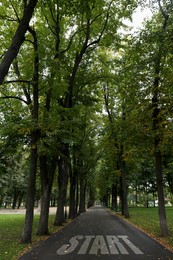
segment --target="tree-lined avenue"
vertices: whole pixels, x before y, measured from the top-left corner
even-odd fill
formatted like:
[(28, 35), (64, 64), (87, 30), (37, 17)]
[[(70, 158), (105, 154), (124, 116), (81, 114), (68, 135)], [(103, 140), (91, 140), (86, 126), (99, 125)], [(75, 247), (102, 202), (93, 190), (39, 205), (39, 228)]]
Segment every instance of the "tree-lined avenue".
[(124, 260), (146, 259), (150, 260), (155, 259), (173, 259), (173, 253), (166, 249), (161, 245), (120, 218), (114, 215), (104, 208), (100, 206), (95, 206), (86, 211), (66, 226), (28, 253), (22, 256), (20, 260), (38, 259), (43, 260), (52, 260), (56, 259), (61, 260), (68, 260), (72, 259), (79, 260), (93, 260), (97, 259), (104, 260), (122, 259)]
[[(136, 207), (158, 207), (158, 234), (165, 238), (173, 234), (172, 228), (167, 221), (166, 206), (173, 206), (173, 91), (172, 83), (173, 65), (173, 1), (156, 0), (152, 1), (136, 0), (129, 1), (99, 0), (21, 0), (0, 0), (0, 9), (0, 132), (0, 208), (26, 208), (25, 220), (21, 229), (20, 243), (27, 244), (33, 241), (34, 208), (39, 206), (40, 212), (36, 234), (40, 236), (49, 235), (49, 207), (57, 207), (53, 225), (60, 226), (68, 219), (73, 219), (84, 212), (96, 202), (121, 213), (126, 218), (130, 218), (129, 206)], [(55, 250), (58, 258), (67, 257), (61, 253), (66, 249), (69, 257), (77, 252), (77, 257), (98, 254), (110, 256), (114, 255), (126, 257), (130, 252), (143, 258), (147, 254), (133, 242), (134, 238), (124, 232), (109, 232), (106, 228), (93, 233), (83, 232), (66, 237), (67, 241)], [(135, 12), (139, 9), (150, 9), (152, 15), (136, 33), (125, 22), (131, 20)], [(83, 216), (92, 216), (92, 212), (98, 220), (107, 213), (99, 209), (95, 211), (89, 211)], [(69, 206), (69, 213), (65, 210)], [(80, 216), (76, 221), (84, 218)], [(69, 249), (66, 243), (70, 243)]]

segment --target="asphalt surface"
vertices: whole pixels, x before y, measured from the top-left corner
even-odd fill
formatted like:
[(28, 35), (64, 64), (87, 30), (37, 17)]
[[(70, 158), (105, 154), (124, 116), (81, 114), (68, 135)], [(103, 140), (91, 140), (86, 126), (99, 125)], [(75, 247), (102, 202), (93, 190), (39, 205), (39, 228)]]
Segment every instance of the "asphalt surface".
[(69, 224), (35, 248), (28, 253), (19, 258), (21, 260), (29, 260), (33, 259), (46, 260), (89, 260), (112, 260), (121, 259), (126, 260), (145, 259), (149, 260), (154, 259), (165, 259), (173, 260), (173, 253), (165, 248), (157, 242), (123, 220), (109, 212), (109, 211), (102, 207), (96, 206), (88, 210), (79, 216)]

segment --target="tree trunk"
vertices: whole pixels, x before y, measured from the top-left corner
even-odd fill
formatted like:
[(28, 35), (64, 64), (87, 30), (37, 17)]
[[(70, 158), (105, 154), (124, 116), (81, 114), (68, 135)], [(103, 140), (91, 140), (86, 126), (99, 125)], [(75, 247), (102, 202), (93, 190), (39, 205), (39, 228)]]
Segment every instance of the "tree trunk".
[(167, 178), (170, 190), (173, 195), (173, 178), (171, 174), (169, 174), (171, 173), (167, 174)]
[(79, 214), (80, 214), (86, 211), (85, 203), (86, 203), (85, 199), (86, 191), (86, 184), (84, 179), (82, 175), (80, 177), (80, 195), (79, 210)]
[(53, 182), (54, 177), (56, 168), (56, 162), (53, 157), (50, 163), (50, 165), (48, 168), (48, 160), (46, 155), (41, 155), (39, 158), (40, 163), (40, 167), (41, 185), (41, 210), (40, 215), (39, 224), (37, 232), (37, 235), (49, 235), (48, 223), (49, 215), (49, 209), (51, 193)]
[(162, 157), (160, 145), (162, 138), (161, 134), (160, 121), (161, 118), (160, 113), (160, 104), (159, 100), (161, 95), (160, 94), (160, 90), (159, 86), (160, 82), (161, 66), (163, 66), (162, 62), (163, 46), (166, 28), (167, 28), (167, 24), (169, 17), (164, 10), (161, 5), (160, 1), (158, 1), (160, 12), (163, 18), (162, 32), (161, 32), (159, 41), (158, 46), (158, 52), (156, 53), (154, 73), (153, 94), (152, 100), (153, 112), (152, 116), (153, 124), (153, 131), (155, 135), (154, 140), (155, 162), (155, 170), (157, 185), (158, 196), (159, 208), (159, 217), (161, 233), (161, 236), (167, 236), (168, 234), (168, 229), (166, 219), (166, 213), (165, 209), (164, 198), (162, 168)]
[[(127, 194), (128, 196), (127, 191), (126, 174), (125, 163), (122, 157), (123, 157), (123, 153), (121, 150), (120, 158), (121, 174), (121, 179), (120, 177), (121, 183), (121, 190), (122, 206), (122, 215), (126, 216), (125, 217), (125, 218), (129, 218), (130, 217), (128, 207), (127, 196)], [(122, 147), (121, 149), (123, 149)]]
[[(34, 210), (35, 194), (36, 186), (35, 188), (36, 183), (37, 163), (37, 142), (40, 136), (40, 130), (38, 126), (38, 122), (39, 102), (38, 96), (39, 90), (38, 86), (39, 78), (39, 64), (38, 49), (37, 36), (35, 31), (34, 30), (30, 30), (34, 40), (33, 44), (34, 48), (34, 53), (35, 55), (34, 62), (33, 79), (32, 77), (33, 83), (32, 82), (33, 88), (33, 105), (31, 111), (32, 118), (33, 124), (33, 129), (31, 133), (31, 137), (30, 164), (30, 168), (28, 186), (27, 190), (26, 207), (26, 211), (25, 224), (21, 240), (22, 243), (31, 243), (32, 233), (33, 216)], [(31, 2), (33, 8), (37, 1), (30, 0), (28, 7)], [(30, 93), (27, 94), (30, 96)], [(27, 28), (28, 30), (28, 26), (27, 24)]]
[(158, 207), (159, 215), (160, 226), (161, 232), (161, 236), (167, 236), (168, 234), (168, 228), (166, 218), (165, 202), (164, 197), (163, 181), (162, 170), (162, 156), (160, 151), (156, 151), (155, 155), (156, 165), (156, 179), (157, 183), (158, 197), (159, 209)]
[(75, 197), (76, 193), (76, 173), (74, 168), (73, 172), (71, 166), (70, 169), (70, 198), (69, 213), (69, 218), (73, 219), (74, 217), (75, 219), (76, 213), (76, 195)]
[[(158, 107), (158, 103), (159, 89), (158, 91), (160, 77), (156, 77), (154, 83), (154, 94), (152, 99), (153, 109), (153, 130), (155, 134), (154, 142), (155, 156), (155, 170), (157, 186), (158, 195), (159, 211), (159, 219), (161, 232), (161, 236), (167, 236), (168, 234), (168, 228), (166, 218), (166, 214), (164, 196), (163, 180), (162, 167), (162, 156), (160, 148), (161, 136), (160, 138), (159, 118), (159, 114), (160, 110)], [(159, 68), (160, 64), (161, 63), (157, 64), (156, 69), (157, 75), (159, 75), (160, 70)]]
[(62, 144), (62, 148), (61, 152), (62, 154), (59, 159), (58, 162), (58, 171), (59, 169), (58, 178), (58, 185), (59, 189), (58, 200), (58, 205), (55, 220), (54, 225), (58, 226), (63, 224), (65, 221), (64, 206), (65, 208), (66, 202), (66, 198), (68, 179), (69, 166), (68, 163), (69, 156), (68, 145), (66, 144)]
[(138, 204), (138, 186), (136, 182), (135, 191), (135, 205), (137, 208)]
[(3, 198), (1, 197), (0, 197), (0, 209), (1, 209), (3, 205), (2, 206), (3, 202)]
[(102, 199), (102, 202), (105, 207), (109, 207), (109, 196), (107, 191), (106, 193)]
[(31, 242), (32, 234), (33, 214), (34, 212), (35, 192), (36, 175), (37, 167), (37, 146), (36, 144), (38, 139), (37, 134), (36, 132), (33, 132), (31, 138), (31, 142), (30, 161), (30, 172), (28, 182), (27, 194), (26, 201), (26, 212), (24, 228), (21, 240), (22, 243), (29, 243)]
[(20, 207), (24, 196), (24, 192), (21, 192), (18, 199), (18, 204), (17, 209), (21, 208)]
[(159, 118), (160, 109), (159, 106), (159, 89), (160, 75), (159, 77), (160, 71), (161, 57), (160, 50), (159, 52), (156, 63), (155, 64), (155, 75), (153, 89), (153, 99), (152, 97), (153, 112), (152, 116), (153, 122), (153, 130), (155, 135), (154, 139), (155, 161), (155, 170), (157, 186), (158, 195), (159, 211), (159, 219), (161, 232), (161, 236), (167, 236), (168, 234), (168, 229), (166, 219), (166, 215), (164, 199), (163, 185), (162, 166), (162, 156), (160, 148), (161, 138), (161, 134)]
[(112, 210), (116, 210), (117, 208), (117, 184), (112, 184), (112, 203), (111, 208)]
[(76, 201), (75, 212), (76, 216), (78, 214), (79, 202), (79, 181), (77, 176), (76, 185)]
[(89, 198), (87, 208), (89, 208), (93, 206), (94, 206), (95, 198), (95, 194), (93, 189), (94, 188), (90, 186), (89, 189)]
[(17, 204), (17, 200), (19, 196), (20, 193), (18, 189), (15, 189), (13, 196), (12, 210), (13, 209), (15, 209)]

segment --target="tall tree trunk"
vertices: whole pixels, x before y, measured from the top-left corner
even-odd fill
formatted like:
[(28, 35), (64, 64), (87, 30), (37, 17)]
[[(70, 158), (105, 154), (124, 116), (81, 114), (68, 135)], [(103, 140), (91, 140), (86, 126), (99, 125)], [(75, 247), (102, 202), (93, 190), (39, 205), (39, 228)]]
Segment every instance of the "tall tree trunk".
[(106, 193), (102, 199), (102, 202), (105, 207), (109, 207), (109, 195), (107, 190)]
[(50, 165), (47, 164), (49, 164), (48, 159), (46, 155), (41, 155), (39, 158), (40, 163), (40, 167), (41, 185), (41, 210), (40, 215), (39, 224), (37, 232), (37, 235), (49, 235), (48, 223), (49, 215), (49, 211), (51, 192), (53, 183), (56, 167), (56, 161), (54, 158), (50, 160)]
[(158, 192), (159, 212), (160, 227), (161, 231), (161, 236), (167, 236), (168, 234), (168, 230), (166, 218), (165, 204), (164, 195), (163, 183), (162, 168), (162, 156), (160, 151), (156, 151), (155, 155), (156, 163), (156, 174), (157, 188)]
[(75, 197), (76, 193), (76, 176), (75, 165), (73, 171), (71, 166), (70, 169), (70, 198), (69, 213), (69, 218), (73, 219), (74, 217), (75, 219), (76, 213), (76, 195)]
[(0, 209), (1, 209), (3, 202), (3, 197), (0, 197)]
[(95, 193), (92, 186), (90, 184), (89, 191), (89, 198), (87, 208), (89, 208), (93, 206), (94, 206), (95, 198)]
[(159, 98), (160, 94), (159, 91), (160, 79), (161, 67), (163, 51), (164, 36), (165, 34), (169, 17), (164, 10), (161, 5), (161, 1), (158, 1), (159, 9), (160, 7), (160, 12), (163, 18), (163, 23), (158, 45), (158, 52), (156, 53), (155, 62), (154, 74), (153, 93), (152, 101), (153, 111), (152, 117), (153, 123), (153, 131), (155, 135), (154, 139), (155, 159), (155, 170), (157, 185), (158, 194), (159, 210), (159, 219), (161, 232), (161, 236), (167, 236), (168, 234), (168, 229), (166, 219), (166, 215), (164, 199), (163, 179), (162, 170), (162, 155), (160, 147), (161, 139), (161, 131), (159, 119), (160, 118), (160, 109)]
[(22, 235), (21, 242), (24, 243), (30, 243), (31, 241), (32, 235), (33, 215), (34, 211), (35, 193), (36, 174), (37, 170), (37, 143), (38, 137), (36, 132), (34, 131), (32, 134), (31, 138), (31, 142), (30, 161), (30, 172), (28, 182), (27, 194), (26, 201), (26, 212), (24, 228)]
[(78, 177), (77, 175), (76, 184), (76, 201), (75, 212), (76, 216), (78, 214), (79, 202), (79, 182)]
[(17, 204), (17, 200), (19, 196), (20, 192), (18, 189), (15, 189), (13, 196), (12, 210), (13, 209), (15, 209)]
[(161, 50), (159, 50), (157, 58), (155, 64), (155, 75), (153, 89), (153, 96), (152, 100), (153, 110), (152, 118), (153, 122), (153, 130), (155, 135), (154, 139), (154, 143), (155, 155), (154, 153), (155, 159), (155, 170), (157, 186), (158, 195), (159, 211), (159, 219), (161, 232), (161, 236), (167, 236), (168, 234), (168, 229), (166, 219), (166, 215), (164, 199), (163, 184), (162, 163), (162, 156), (160, 148), (161, 138), (161, 132), (159, 118), (160, 111), (159, 104), (159, 90), (160, 76), (161, 56)]
[[(35, 195), (35, 191), (37, 167), (37, 142), (40, 136), (40, 130), (38, 126), (38, 121), (39, 103), (38, 96), (39, 90), (38, 86), (39, 78), (39, 66), (38, 47), (37, 36), (35, 31), (31, 29), (30, 30), (30, 31), (33, 37), (34, 41), (33, 43), (35, 56), (34, 58), (34, 62), (33, 81), (33, 106), (31, 110), (31, 112), (33, 123), (33, 129), (31, 133), (31, 139), (30, 160), (30, 168), (28, 185), (26, 203), (26, 211), (25, 224), (21, 240), (22, 243), (31, 243), (32, 231), (33, 217), (34, 209)], [(30, 96), (30, 93), (27, 94)]]
[(122, 214), (126, 217), (124, 218), (129, 218), (130, 216), (128, 206), (127, 198), (128, 192), (127, 194), (127, 189), (126, 174), (125, 163), (123, 159), (123, 147), (121, 147), (120, 160), (121, 176), (121, 189), (122, 195), (121, 193), (122, 197)]
[(169, 172), (167, 175), (167, 178), (170, 190), (173, 195), (173, 178), (171, 174)]
[(138, 194), (139, 196), (138, 191), (138, 186), (136, 182), (135, 189), (135, 205), (137, 208), (138, 202)]
[(159, 83), (159, 79), (157, 78), (155, 78), (155, 88), (154, 95), (152, 100), (154, 109), (153, 110), (153, 129), (155, 133), (154, 145), (155, 151), (155, 170), (157, 186), (158, 195), (158, 199), (159, 207), (158, 209), (160, 226), (161, 234), (161, 236), (167, 236), (168, 234), (168, 228), (166, 218), (165, 202), (164, 197), (163, 179), (162, 168), (162, 156), (160, 148), (160, 142), (161, 142), (159, 134), (159, 123), (158, 119), (159, 115), (158, 102), (158, 89), (157, 87)]
[(124, 215), (123, 199), (122, 196), (122, 178), (120, 175), (119, 180), (120, 185), (119, 190), (119, 211), (121, 211), (121, 214)]
[[(108, 116), (109, 121), (111, 128), (111, 133), (112, 137), (114, 140), (115, 154), (119, 150), (119, 146), (120, 146), (119, 157), (119, 162), (116, 162), (118, 169), (120, 168), (121, 170), (120, 185), (121, 193), (122, 211), (122, 215), (125, 215), (126, 219), (130, 217), (128, 209), (127, 196), (127, 191), (126, 178), (126, 174), (125, 163), (123, 159), (123, 145), (121, 144), (119, 145), (114, 127), (113, 121), (113, 117), (111, 113), (111, 111), (109, 107), (109, 96), (107, 92), (106, 86), (103, 87), (104, 93), (104, 97), (106, 109)], [(125, 116), (124, 109), (123, 110), (122, 119), (125, 120)]]
[(66, 202), (66, 197), (68, 180), (69, 170), (69, 156), (68, 145), (66, 144), (62, 144), (61, 154), (62, 154), (58, 160), (58, 171), (59, 169), (58, 176), (58, 185), (59, 189), (58, 200), (58, 205), (55, 220), (54, 225), (58, 226), (63, 224), (65, 221), (64, 206), (65, 208)]
[(17, 209), (19, 209), (21, 205), (24, 195), (24, 192), (21, 192), (19, 196), (18, 201)]
[(85, 203), (86, 203), (85, 199), (86, 191), (86, 183), (81, 173), (80, 180), (80, 195), (79, 210), (79, 214), (80, 214), (86, 211)]
[(115, 184), (112, 184), (112, 203), (111, 208), (112, 210), (116, 210), (117, 208), (117, 184), (113, 183)]

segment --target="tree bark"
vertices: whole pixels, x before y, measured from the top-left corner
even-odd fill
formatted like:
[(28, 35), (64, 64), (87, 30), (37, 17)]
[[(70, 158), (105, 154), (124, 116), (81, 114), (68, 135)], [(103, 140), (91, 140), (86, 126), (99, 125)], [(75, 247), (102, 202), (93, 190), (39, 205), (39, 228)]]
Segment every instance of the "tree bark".
[(161, 234), (161, 236), (167, 236), (168, 234), (168, 228), (166, 218), (166, 214), (164, 196), (163, 180), (162, 167), (162, 156), (160, 148), (160, 144), (161, 140), (159, 128), (159, 114), (160, 110), (158, 107), (158, 100), (159, 90), (158, 90), (160, 78), (158, 76), (160, 72), (160, 60), (159, 58), (157, 65), (156, 63), (156, 68), (157, 76), (154, 81), (154, 94), (152, 99), (153, 109), (153, 130), (155, 134), (154, 140), (155, 158), (155, 170), (157, 186), (159, 207), (158, 209)]
[(95, 200), (95, 193), (92, 186), (90, 184), (89, 191), (89, 198), (87, 208), (89, 208), (93, 206), (94, 206)]
[(79, 182), (78, 177), (77, 175), (76, 186), (76, 199), (75, 212), (76, 216), (78, 214), (79, 202)]
[(112, 205), (111, 206), (112, 210), (116, 210), (117, 208), (117, 186), (114, 182), (114, 184), (112, 184)]
[(5, 77), (8, 73), (9, 68), (13, 61), (16, 57), (18, 53), (21, 46), (25, 39), (25, 34), (28, 29), (30, 20), (31, 19), (38, 0), (30, 0), (24, 11), (24, 13), (22, 19), (20, 20), (19, 25), (13, 37), (11, 44), (8, 49), (2, 60), (1, 64), (0, 65), (0, 86), (3, 82)]
[(37, 143), (39, 139), (40, 135), (40, 130), (38, 126), (38, 121), (39, 103), (38, 96), (39, 90), (38, 86), (39, 78), (39, 64), (38, 49), (37, 36), (35, 31), (31, 30), (32, 35), (34, 40), (34, 48), (35, 56), (34, 60), (33, 83), (33, 106), (31, 112), (33, 124), (33, 129), (31, 133), (30, 152), (30, 168), (28, 186), (27, 191), (26, 206), (26, 210), (25, 223), (23, 232), (21, 240), (22, 243), (31, 243), (32, 233), (33, 216), (34, 210), (35, 194), (36, 186), (35, 188), (36, 183), (37, 163), (38, 154), (37, 153)]
[(19, 209), (21, 205), (24, 195), (24, 192), (21, 192), (19, 196), (18, 201), (17, 209)]
[(73, 219), (74, 217), (75, 219), (76, 213), (76, 176), (75, 165), (73, 171), (71, 166), (70, 169), (70, 198), (69, 213), (69, 218)]
[(163, 19), (162, 33), (159, 40), (158, 47), (158, 51), (156, 54), (154, 72), (153, 94), (152, 100), (153, 112), (152, 116), (153, 124), (153, 130), (155, 135), (154, 139), (155, 163), (155, 170), (157, 186), (158, 196), (159, 210), (158, 208), (159, 214), (159, 219), (161, 232), (161, 236), (167, 236), (168, 234), (168, 228), (166, 220), (166, 215), (164, 199), (163, 179), (162, 168), (162, 155), (160, 147), (161, 139), (161, 134), (159, 120), (160, 109), (159, 106), (159, 90), (160, 78), (161, 68), (162, 56), (163, 50), (164, 36), (167, 26), (167, 24), (169, 17), (165, 12), (162, 7), (160, 1), (158, 1), (160, 11), (162, 15)]
[(168, 234), (168, 230), (166, 218), (165, 204), (164, 195), (163, 183), (162, 168), (162, 156), (160, 151), (156, 151), (155, 155), (156, 163), (156, 177), (157, 185), (158, 195), (159, 209), (158, 207), (159, 213), (160, 228), (161, 230), (161, 236), (167, 236)]
[(167, 174), (167, 178), (170, 190), (173, 195), (173, 178), (171, 174), (169, 174), (171, 173)]
[(64, 206), (65, 208), (66, 202), (66, 197), (68, 180), (69, 172), (69, 167), (68, 163), (69, 157), (68, 145), (66, 144), (62, 144), (61, 153), (63, 154), (59, 156), (58, 163), (58, 171), (59, 169), (58, 176), (58, 185), (59, 189), (58, 200), (58, 205), (55, 220), (54, 225), (58, 226), (63, 224), (65, 221)]
[(37, 133), (34, 131), (32, 134), (31, 138), (31, 142), (30, 161), (30, 172), (28, 182), (27, 194), (26, 203), (26, 212), (24, 228), (21, 240), (22, 243), (30, 243), (31, 241), (32, 235), (33, 215), (34, 211), (35, 193), (36, 174), (37, 168), (37, 145), (36, 145), (38, 138)]
[(48, 166), (48, 159), (46, 155), (41, 155), (39, 158), (40, 163), (40, 167), (41, 185), (41, 209), (39, 223), (37, 233), (37, 235), (49, 235), (48, 223), (49, 215), (49, 210), (51, 194), (52, 187), (55, 173), (56, 167), (56, 160), (53, 158), (50, 163), (50, 166)]
[(130, 216), (128, 208), (127, 196), (127, 194), (128, 196), (127, 191), (126, 174), (125, 163), (122, 157), (123, 157), (123, 148), (121, 148), (120, 158), (120, 162), (121, 176), (121, 191), (122, 195), (121, 193), (122, 203), (122, 215), (126, 216), (125, 217), (125, 218), (129, 218)]
[(83, 177), (84, 176), (80, 176), (80, 195), (79, 210), (79, 214), (80, 214), (86, 211), (86, 205), (85, 207), (86, 201), (85, 202), (86, 189), (86, 183)]
[(12, 209), (15, 209), (17, 204), (17, 200), (20, 194), (20, 191), (17, 189), (14, 190), (13, 198)]

